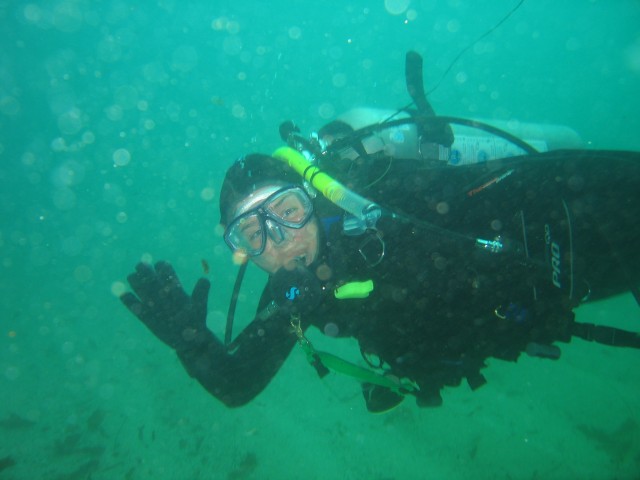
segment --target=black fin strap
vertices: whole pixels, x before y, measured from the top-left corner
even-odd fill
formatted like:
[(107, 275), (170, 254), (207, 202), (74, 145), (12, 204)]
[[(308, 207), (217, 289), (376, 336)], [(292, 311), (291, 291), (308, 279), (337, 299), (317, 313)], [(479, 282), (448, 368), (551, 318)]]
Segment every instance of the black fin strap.
[(572, 335), (588, 341), (594, 341), (601, 344), (618, 347), (627, 347), (640, 349), (640, 334), (612, 327), (597, 325), (590, 323), (581, 323), (575, 322), (572, 328)]

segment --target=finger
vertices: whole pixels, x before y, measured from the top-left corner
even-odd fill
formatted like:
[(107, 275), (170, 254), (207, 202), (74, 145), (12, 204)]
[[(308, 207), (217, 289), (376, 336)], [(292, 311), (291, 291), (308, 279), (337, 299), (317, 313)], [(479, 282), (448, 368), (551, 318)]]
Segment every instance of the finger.
[(155, 264), (155, 269), (158, 276), (163, 284), (167, 284), (175, 286), (177, 285), (181, 288), (177, 274), (171, 264), (164, 261), (160, 261)]
[(129, 292), (126, 292), (119, 297), (121, 301), (133, 314), (139, 318), (145, 317), (145, 308), (143, 304), (136, 296)]
[(136, 271), (128, 276), (127, 279), (133, 290), (143, 302), (147, 302), (151, 298), (156, 297), (161, 288), (156, 274), (150, 265), (141, 262), (136, 265)]
[(183, 289), (183, 288), (177, 274), (170, 263), (162, 261), (156, 263), (155, 268), (158, 279), (164, 291), (172, 302), (183, 302), (187, 300), (187, 296)]

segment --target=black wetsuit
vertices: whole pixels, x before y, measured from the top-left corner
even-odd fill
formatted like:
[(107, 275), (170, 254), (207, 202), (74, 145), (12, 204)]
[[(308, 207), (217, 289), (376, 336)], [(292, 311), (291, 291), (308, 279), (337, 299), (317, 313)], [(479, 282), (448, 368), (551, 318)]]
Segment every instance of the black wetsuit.
[[(312, 274), (320, 271), (325, 294), (311, 308), (301, 312), (302, 328), (312, 326), (344, 336), (356, 337), (365, 357), (380, 359), (393, 375), (410, 378), (421, 387), (416, 395), (421, 404), (439, 404), (439, 390), (445, 385), (457, 385), (465, 377), (473, 389), (485, 382), (480, 372), (488, 356), (515, 361), (523, 351), (554, 358), (553, 341), (569, 341), (573, 335), (590, 336), (573, 318), (572, 310), (585, 296), (595, 299), (630, 290), (637, 292), (640, 281), (640, 200), (640, 154), (625, 152), (560, 151), (463, 167), (424, 166), (416, 162), (378, 158), (359, 170), (356, 187), (361, 194), (403, 217), (399, 220), (386, 217), (377, 222), (378, 231), (355, 236), (345, 236), (341, 221), (328, 223), (320, 258), (310, 268)], [(179, 353), (186, 368), (212, 394), (229, 406), (240, 406), (256, 396), (276, 373), (296, 343), (285, 308), (265, 320), (256, 319), (238, 336), (230, 353), (213, 335), (204, 348)], [(374, 288), (368, 299), (334, 299), (334, 288), (346, 282), (373, 280)], [(503, 247), (497, 253), (477, 245), (476, 239), (491, 241), (497, 239)], [(259, 309), (267, 305), (275, 294), (271, 284), (266, 286)], [(337, 212), (319, 201), (319, 215), (329, 217)], [(353, 180), (349, 175), (331, 172), (347, 184)], [(384, 241), (384, 258), (376, 265), (381, 246)]]

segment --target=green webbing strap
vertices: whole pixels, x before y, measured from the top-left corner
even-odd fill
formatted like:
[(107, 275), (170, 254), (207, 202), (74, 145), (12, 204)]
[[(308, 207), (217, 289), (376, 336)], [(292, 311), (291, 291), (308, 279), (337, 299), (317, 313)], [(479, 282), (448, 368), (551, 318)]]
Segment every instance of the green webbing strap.
[(339, 373), (353, 377), (362, 382), (373, 384), (387, 388), (398, 394), (403, 395), (419, 390), (418, 386), (414, 383), (407, 379), (397, 379), (387, 377), (360, 366), (354, 364), (327, 352), (317, 351), (305, 336), (301, 328), (299, 316), (292, 316), (290, 322), (294, 332), (298, 338), (298, 342), (307, 356), (308, 361), (313, 365), (321, 376), (329, 369)]

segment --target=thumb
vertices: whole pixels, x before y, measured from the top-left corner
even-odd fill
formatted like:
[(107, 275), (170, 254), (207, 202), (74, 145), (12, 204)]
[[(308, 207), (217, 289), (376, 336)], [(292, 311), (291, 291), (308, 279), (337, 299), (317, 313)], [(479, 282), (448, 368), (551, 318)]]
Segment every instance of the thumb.
[(194, 308), (203, 312), (206, 313), (207, 304), (208, 300), (208, 295), (210, 288), (210, 281), (205, 278), (200, 278), (196, 284), (193, 290), (191, 298)]

